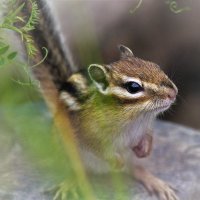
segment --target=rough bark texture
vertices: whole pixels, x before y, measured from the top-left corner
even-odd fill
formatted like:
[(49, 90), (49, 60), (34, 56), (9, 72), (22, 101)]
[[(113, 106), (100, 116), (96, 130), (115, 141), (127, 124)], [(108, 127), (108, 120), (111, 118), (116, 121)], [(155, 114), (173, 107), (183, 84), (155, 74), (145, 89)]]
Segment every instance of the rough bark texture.
[[(181, 200), (194, 200), (199, 199), (200, 193), (200, 186), (199, 182), (200, 178), (200, 132), (179, 125), (158, 121), (155, 125), (155, 135), (153, 152), (151, 156), (147, 159), (140, 161), (155, 173), (157, 176), (170, 183), (172, 186), (178, 190), (178, 195)], [(10, 137), (9, 134), (5, 134), (9, 127), (1, 127), (0, 134), (0, 181), (0, 199), (5, 200), (47, 200), (53, 198), (41, 192), (46, 185), (41, 181), (41, 177), (27, 160), (22, 148), (16, 141), (16, 139)], [(126, 177), (125, 176), (128, 190), (126, 190), (128, 197), (127, 199), (142, 200), (153, 200), (157, 197), (150, 196), (140, 184), (132, 181), (130, 177)], [(97, 177), (91, 179), (94, 181), (95, 188), (99, 188), (104, 191), (103, 195), (99, 195), (100, 199), (112, 199), (114, 191), (112, 187), (108, 187), (109, 182), (106, 175)]]

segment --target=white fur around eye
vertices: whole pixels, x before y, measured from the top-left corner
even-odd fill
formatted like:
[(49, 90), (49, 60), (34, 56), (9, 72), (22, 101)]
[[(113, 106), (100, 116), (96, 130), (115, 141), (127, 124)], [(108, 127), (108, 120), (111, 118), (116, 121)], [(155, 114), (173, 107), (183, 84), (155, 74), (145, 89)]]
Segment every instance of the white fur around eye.
[(110, 94), (114, 94), (116, 96), (129, 99), (138, 99), (136, 98), (144, 97), (144, 92), (142, 91), (138, 92), (134, 94), (129, 93), (127, 90), (121, 87), (117, 86), (109, 88), (109, 92)]

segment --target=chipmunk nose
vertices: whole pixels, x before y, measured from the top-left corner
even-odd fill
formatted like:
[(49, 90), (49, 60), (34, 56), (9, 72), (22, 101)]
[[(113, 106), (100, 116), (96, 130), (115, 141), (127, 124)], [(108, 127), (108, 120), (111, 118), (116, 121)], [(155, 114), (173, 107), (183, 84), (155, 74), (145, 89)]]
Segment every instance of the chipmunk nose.
[(170, 100), (174, 101), (176, 99), (177, 93), (178, 91), (175, 89), (170, 89), (168, 92), (167, 96)]
[(165, 90), (165, 97), (171, 100), (171, 101), (175, 101), (178, 91), (178, 89), (175, 84), (171, 81), (163, 81), (161, 84), (161, 86), (164, 86)]

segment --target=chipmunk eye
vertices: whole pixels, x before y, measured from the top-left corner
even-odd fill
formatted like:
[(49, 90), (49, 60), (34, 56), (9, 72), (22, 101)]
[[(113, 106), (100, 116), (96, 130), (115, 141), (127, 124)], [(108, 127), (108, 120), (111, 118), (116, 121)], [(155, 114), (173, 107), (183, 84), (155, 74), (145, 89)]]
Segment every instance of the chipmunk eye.
[(143, 87), (141, 87), (138, 83), (131, 81), (133, 82), (129, 82), (125, 83), (125, 87), (128, 92), (132, 94), (135, 94), (136, 93), (144, 90)]

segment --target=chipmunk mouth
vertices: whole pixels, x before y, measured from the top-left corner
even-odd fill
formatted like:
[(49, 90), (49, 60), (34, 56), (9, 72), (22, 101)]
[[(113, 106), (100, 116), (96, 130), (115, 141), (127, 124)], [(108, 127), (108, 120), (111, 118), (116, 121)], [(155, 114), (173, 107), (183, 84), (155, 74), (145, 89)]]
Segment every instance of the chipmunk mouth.
[(163, 112), (169, 109), (171, 105), (170, 103), (169, 105), (167, 105), (161, 106), (156, 108), (155, 110), (159, 112)]
[(167, 99), (165, 100), (163, 100), (158, 102), (158, 100), (155, 104), (155, 106), (152, 110), (154, 111), (152, 112), (159, 113), (163, 112), (169, 109), (174, 102), (174, 101)]

